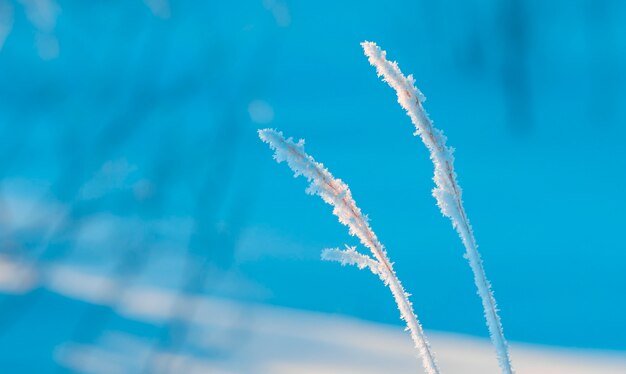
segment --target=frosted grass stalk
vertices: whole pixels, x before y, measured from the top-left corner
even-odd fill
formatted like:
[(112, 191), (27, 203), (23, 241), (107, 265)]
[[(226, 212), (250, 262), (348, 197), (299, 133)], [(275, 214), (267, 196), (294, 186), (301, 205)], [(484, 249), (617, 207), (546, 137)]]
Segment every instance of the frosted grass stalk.
[(259, 137), (275, 151), (274, 158), (279, 163), (285, 161), (294, 172), (296, 177), (300, 175), (304, 176), (310, 184), (305, 192), (313, 195), (317, 194), (327, 203), (333, 207), (333, 214), (338, 217), (340, 223), (348, 226), (350, 234), (357, 237), (364, 246), (370, 249), (374, 258), (364, 255), (349, 247), (345, 250), (331, 249), (324, 250), (322, 257), (327, 260), (334, 260), (346, 264), (356, 265), (361, 269), (367, 267), (375, 274), (379, 276), (390, 289), (398, 306), (402, 318), (405, 322), (420, 356), (423, 366), (428, 374), (435, 374), (440, 373), (429, 344), (408, 297), (395, 273), (384, 248), (369, 225), (367, 218), (356, 205), (349, 188), (343, 181), (334, 177), (322, 164), (317, 162), (309, 155), (304, 152), (304, 140), (294, 142), (291, 138), (285, 139), (282, 133), (271, 129), (259, 130)]
[(453, 148), (446, 146), (446, 138), (442, 131), (434, 127), (422, 105), (426, 98), (415, 86), (415, 82), (412, 75), (405, 77), (400, 70), (396, 62), (386, 60), (386, 52), (372, 42), (365, 41), (361, 44), (370, 64), (376, 68), (378, 76), (382, 76), (384, 81), (396, 91), (399, 104), (405, 109), (416, 130), (415, 135), (419, 135), (430, 152), (430, 158), (434, 165), (434, 181), (436, 186), (433, 190), (433, 194), (443, 215), (449, 217), (464, 245), (466, 252), (465, 256), (468, 260), (473, 273), (476, 286), (483, 305), (486, 320), (492, 341), (496, 349), (500, 367), (503, 373), (509, 374), (513, 373), (507, 344), (497, 309), (491, 286), (486, 277), (471, 225), (464, 209), (462, 198), (462, 191), (457, 181), (457, 177), (453, 164)]

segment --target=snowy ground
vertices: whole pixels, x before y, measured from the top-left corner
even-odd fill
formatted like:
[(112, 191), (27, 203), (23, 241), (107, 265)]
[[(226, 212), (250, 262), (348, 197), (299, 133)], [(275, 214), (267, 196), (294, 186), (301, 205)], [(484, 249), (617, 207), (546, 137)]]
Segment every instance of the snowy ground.
[[(150, 372), (164, 372), (164, 366), (169, 372), (186, 373), (413, 373), (422, 371), (409, 337), (399, 326), (377, 324), (346, 317), (208, 297), (182, 297), (165, 289), (137, 286), (128, 289), (123, 299), (108, 299), (105, 291), (112, 286), (110, 278), (92, 275), (76, 268), (58, 266), (48, 269), (49, 281), (47, 288), (66, 297), (90, 303), (111, 306), (114, 312), (127, 319), (158, 325), (173, 318), (184, 319), (192, 326), (186, 347), (175, 352), (155, 349), (149, 337), (133, 335), (124, 331), (108, 330), (93, 344), (66, 343), (56, 349), (56, 359), (62, 365), (84, 373), (136, 373), (150, 361)], [(565, 349), (512, 343), (512, 354), (517, 373), (550, 374), (606, 373), (626, 373), (626, 355), (599, 351)], [(495, 355), (488, 341), (471, 337), (430, 331), (431, 343), (438, 356), (442, 370), (446, 373), (498, 373)], [(19, 278), (17, 271), (22, 272), (21, 279), (30, 278), (24, 268), (3, 260), (2, 265), (3, 273)], [(195, 314), (174, 315), (173, 303), (195, 304)], [(10, 284), (2, 282), (6, 292)]]
[[(227, 346), (229, 339), (225, 339), (225, 349), (230, 353), (221, 359), (196, 359), (190, 355), (177, 355), (172, 361), (173, 372), (198, 373), (302, 373), (414, 373), (422, 371), (407, 333), (397, 326), (380, 325), (344, 317), (262, 306), (254, 306), (215, 300), (206, 300), (206, 309), (213, 309), (212, 318), (206, 321), (210, 330), (223, 329), (217, 336), (223, 337), (230, 334), (246, 335), (245, 344), (236, 348)], [(512, 343), (513, 360), (518, 373), (531, 373), (535, 374), (626, 373), (626, 357), (606, 353), (581, 350), (561, 349)], [(488, 341), (464, 336), (430, 331), (431, 342), (438, 355), (442, 371), (446, 373), (499, 373), (493, 351)], [(145, 348), (142, 342), (122, 334), (118, 335), (111, 334), (104, 339), (105, 347), (91, 352), (91, 360), (83, 361), (81, 353), (86, 352), (78, 346), (69, 347), (66, 364), (87, 373), (110, 373), (111, 369), (104, 366), (111, 358), (110, 347), (114, 347), (122, 356), (115, 359), (120, 363), (119, 372), (127, 372), (130, 362), (125, 368), (120, 358), (135, 360), (137, 355), (128, 356), (128, 351), (134, 349), (140, 352)], [(219, 342), (208, 340), (200, 343), (214, 348)], [(248, 315), (252, 318), (242, 323), (242, 315)]]

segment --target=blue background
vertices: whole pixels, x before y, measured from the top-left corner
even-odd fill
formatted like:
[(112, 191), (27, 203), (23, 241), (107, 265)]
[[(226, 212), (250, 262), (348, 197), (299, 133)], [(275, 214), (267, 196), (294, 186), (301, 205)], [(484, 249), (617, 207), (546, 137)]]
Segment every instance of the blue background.
[[(624, 238), (626, 173), (625, 122), (626, 4), (615, 1), (387, 1), (293, 1), (171, 2), (168, 11), (153, 11), (141, 0), (76, 2), (59, 0), (52, 28), (33, 21), (19, 2), (10, 2), (12, 24), (0, 51), (0, 174), (3, 181), (0, 200), (12, 193), (6, 181), (24, 180), (39, 187), (38, 199), (69, 206), (71, 219), (43, 240), (42, 232), (10, 230), (11, 216), (1, 222), (0, 252), (36, 264), (64, 263), (101, 273), (190, 292), (346, 315), (393, 324), (401, 323), (388, 291), (369, 273), (319, 260), (322, 248), (357, 244), (319, 198), (305, 195), (305, 180), (292, 178), (287, 166), (274, 164), (268, 148), (257, 139), (256, 129), (272, 126), (295, 138), (306, 138), (306, 150), (347, 183), (387, 250), (425, 328), (487, 337), (482, 311), (460, 240), (431, 197), (433, 171), (428, 154), (390, 88), (378, 79), (358, 44), (365, 40), (376, 41), (426, 95), (425, 108), (456, 150), (456, 167), (468, 211), (509, 341), (626, 351), (626, 249)], [(45, 289), (36, 297), (6, 294), (0, 302), (0, 365), (14, 370), (51, 369), (53, 347), (71, 338), (89, 303), (67, 299)], [(70, 240), (88, 219), (106, 214), (140, 221), (190, 219), (189, 235), (165, 246), (159, 232), (109, 233), (98, 248), (79, 246)], [(76, 198), (107, 161), (127, 166), (124, 182), (85, 202)], [(139, 335), (152, 336), (157, 327), (111, 315), (111, 323)], [(203, 277), (186, 288), (169, 278), (186, 261)], [(59, 50), (51, 56), (36, 44), (43, 37), (55, 39)], [(142, 273), (158, 255), (173, 259), (153, 272)]]

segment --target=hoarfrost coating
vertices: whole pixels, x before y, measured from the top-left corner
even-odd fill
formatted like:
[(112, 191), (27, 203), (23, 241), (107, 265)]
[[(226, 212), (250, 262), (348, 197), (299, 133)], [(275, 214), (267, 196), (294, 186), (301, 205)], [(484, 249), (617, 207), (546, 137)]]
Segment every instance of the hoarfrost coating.
[(388, 258), (384, 248), (369, 225), (367, 218), (356, 205), (348, 186), (339, 179), (333, 177), (331, 173), (320, 163), (316, 162), (311, 156), (305, 153), (303, 139), (295, 143), (292, 138), (286, 139), (281, 132), (270, 129), (258, 130), (259, 137), (275, 151), (274, 157), (278, 163), (285, 161), (294, 172), (296, 176), (303, 175), (310, 183), (306, 191), (311, 194), (317, 194), (327, 203), (333, 206), (333, 214), (339, 218), (340, 223), (348, 226), (350, 234), (359, 238), (361, 243), (372, 251), (374, 258), (358, 253), (353, 248), (349, 248), (345, 251), (335, 250), (325, 250), (322, 255), (326, 259), (336, 260), (344, 264), (353, 264), (361, 268), (367, 267), (380, 277), (390, 289), (398, 306), (402, 318), (405, 322), (420, 356), (423, 366), (428, 374), (436, 374), (440, 372), (429, 344), (406, 293), (396, 275)]
[(335, 261), (340, 263), (343, 265), (354, 265), (361, 269), (368, 268), (376, 275), (380, 276), (386, 286), (390, 282), (386, 277), (386, 273), (383, 266), (377, 261), (373, 259), (369, 256), (358, 252), (355, 247), (349, 247), (346, 245), (346, 250), (341, 250), (337, 248), (332, 248), (324, 249), (321, 256), (323, 260), (330, 261)]
[(473, 273), (476, 286), (483, 305), (486, 320), (492, 341), (495, 346), (501, 370), (507, 374), (513, 373), (507, 344), (490, 284), (487, 280), (472, 229), (464, 209), (462, 199), (462, 191), (457, 181), (457, 177), (453, 164), (454, 160), (453, 149), (446, 145), (446, 138), (442, 131), (435, 128), (421, 104), (426, 100), (424, 96), (415, 86), (415, 82), (412, 76), (404, 77), (396, 62), (386, 60), (386, 52), (372, 42), (365, 41), (361, 44), (370, 64), (376, 68), (378, 75), (396, 91), (399, 103), (406, 111), (416, 129), (415, 135), (419, 135), (430, 152), (430, 157), (434, 165), (434, 181), (436, 186), (433, 190), (433, 194), (443, 215), (450, 218), (463, 243), (466, 250), (466, 255)]

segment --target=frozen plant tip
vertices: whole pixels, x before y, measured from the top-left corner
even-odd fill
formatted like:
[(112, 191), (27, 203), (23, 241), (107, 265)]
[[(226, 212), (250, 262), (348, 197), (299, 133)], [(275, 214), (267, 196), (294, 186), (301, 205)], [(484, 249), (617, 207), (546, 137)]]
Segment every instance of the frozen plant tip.
[(443, 215), (450, 218), (466, 249), (466, 255), (473, 273), (476, 286), (483, 305), (486, 320), (492, 341), (496, 349), (501, 370), (507, 374), (513, 374), (507, 345), (491, 288), (485, 274), (472, 229), (463, 206), (462, 194), (453, 165), (453, 149), (446, 145), (446, 138), (442, 131), (435, 128), (421, 104), (426, 99), (423, 95), (415, 86), (415, 82), (411, 74), (406, 78), (400, 70), (396, 62), (386, 60), (386, 52), (380, 49), (375, 43), (366, 41), (361, 44), (370, 64), (376, 68), (378, 75), (396, 91), (399, 104), (405, 109), (416, 130), (415, 135), (419, 135), (430, 152), (430, 157), (434, 165), (434, 181), (436, 186), (433, 190), (433, 194)]
[(364, 254), (357, 252), (354, 247), (349, 247), (345, 250), (333, 249), (324, 250), (322, 255), (324, 259), (337, 261), (342, 263), (355, 265), (362, 269), (366, 267), (381, 278), (390, 289), (401, 313), (401, 318), (406, 322), (427, 374), (434, 374), (440, 372), (435, 361), (432, 351), (406, 293), (403, 288), (395, 273), (384, 248), (370, 227), (366, 216), (362, 214), (352, 197), (351, 192), (347, 185), (339, 179), (335, 178), (322, 164), (317, 162), (309, 155), (304, 152), (304, 140), (294, 142), (291, 138), (285, 139), (282, 133), (271, 129), (258, 130), (259, 137), (275, 151), (274, 158), (279, 163), (285, 160), (296, 176), (303, 175), (310, 183), (306, 191), (310, 194), (317, 194), (327, 203), (333, 207), (333, 214), (338, 217), (340, 223), (348, 226), (350, 234), (357, 237), (363, 245), (372, 251), (373, 258)]
[(369, 256), (356, 251), (356, 247), (350, 247), (346, 245), (346, 250), (341, 250), (337, 248), (332, 248), (324, 249), (321, 256), (323, 260), (330, 261), (335, 261), (341, 263), (341, 265), (354, 265), (361, 269), (368, 268), (376, 275), (380, 276), (383, 281), (387, 284), (387, 279), (384, 277), (385, 273), (383, 265)]

